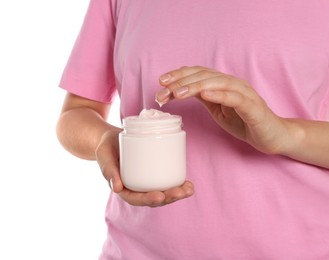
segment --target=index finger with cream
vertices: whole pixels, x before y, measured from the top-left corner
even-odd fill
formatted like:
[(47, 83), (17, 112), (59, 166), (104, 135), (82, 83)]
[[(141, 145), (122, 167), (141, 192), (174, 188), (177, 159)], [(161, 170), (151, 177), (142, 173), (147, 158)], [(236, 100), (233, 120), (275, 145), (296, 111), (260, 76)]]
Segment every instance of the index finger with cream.
[(160, 84), (165, 88), (156, 93), (156, 102), (161, 106), (169, 102), (172, 98), (182, 99), (188, 97), (199, 95), (200, 91), (204, 88), (214, 84), (209, 84), (203, 81), (217, 77), (224, 74), (218, 72), (212, 69), (204, 67), (198, 66), (187, 67), (185, 66), (162, 75), (159, 79)]

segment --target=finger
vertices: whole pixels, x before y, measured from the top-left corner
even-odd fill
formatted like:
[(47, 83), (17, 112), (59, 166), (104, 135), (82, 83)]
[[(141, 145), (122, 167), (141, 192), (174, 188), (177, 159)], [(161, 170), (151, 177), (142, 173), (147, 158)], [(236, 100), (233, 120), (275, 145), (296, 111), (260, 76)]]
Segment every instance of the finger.
[[(156, 98), (157, 102), (162, 104), (166, 103), (171, 99), (175, 98), (182, 99), (194, 96), (198, 96), (200, 92), (204, 89), (209, 88), (219, 87), (219, 83), (221, 83), (220, 79), (215, 79), (218, 78), (218, 74), (211, 71), (202, 70), (204, 71), (199, 71), (195, 73), (182, 78), (166, 86), (166, 88), (161, 90), (156, 94)], [(223, 79), (221, 84), (224, 84)]]
[(167, 87), (161, 90), (156, 93), (155, 98), (156, 102), (161, 106), (164, 104), (168, 103), (172, 98), (173, 100), (172, 89), (175, 87), (168, 88), (167, 86), (173, 82), (177, 81), (178, 80), (182, 80), (182, 78), (185, 78), (190, 75), (206, 69), (208, 69), (200, 66), (196, 66), (190, 67), (184, 66), (179, 69), (171, 71), (167, 73), (160, 76), (159, 81), (160, 85)]
[(201, 98), (206, 101), (213, 103), (219, 104), (230, 107), (234, 108), (240, 106), (242, 103), (244, 98), (243, 97), (239, 92), (229, 91), (225, 90), (223, 91), (206, 89), (206, 90), (201, 91)]
[(122, 199), (128, 203), (135, 206), (143, 206), (156, 207), (163, 206), (170, 203), (192, 196), (194, 192), (194, 188), (192, 182), (186, 181), (182, 186), (173, 188), (163, 192), (156, 191), (144, 193), (142, 192), (136, 192), (126, 189), (125, 189), (119, 194)]
[(188, 197), (192, 196), (194, 193), (194, 186), (192, 182), (188, 181), (186, 181), (182, 188), (183, 188), (185, 192)]
[(123, 186), (119, 173), (119, 169), (117, 168), (113, 169), (112, 168), (112, 173), (110, 179), (108, 180), (109, 184), (110, 187), (113, 192), (118, 193), (122, 191), (123, 187)]
[(122, 199), (131, 205), (136, 206), (147, 206), (154, 207), (160, 205), (162, 205), (164, 200), (165, 200), (165, 196), (164, 193), (160, 192), (157, 191), (144, 193), (140, 192), (135, 192), (127, 189), (123, 189), (119, 194)]
[(234, 91), (218, 91), (206, 90), (201, 92), (201, 98), (206, 101), (208, 101), (203, 103), (211, 110), (214, 107), (210, 105), (214, 103), (220, 104), (226, 107), (230, 107), (234, 109), (239, 116), (246, 122), (251, 123), (258, 120), (257, 119), (262, 112), (261, 108), (265, 106), (265, 104), (259, 96), (253, 97), (249, 97), (253, 95), (245, 95), (240, 92)]
[(178, 69), (174, 70), (173, 70), (164, 74), (159, 77), (159, 81), (160, 85), (165, 86), (177, 80), (187, 76), (195, 73), (202, 70), (211, 70), (209, 69), (204, 67), (198, 66), (184, 66)]
[(171, 94), (171, 96), (177, 99), (183, 99), (192, 97), (196, 97), (200, 96), (200, 92), (204, 90), (231, 90), (239, 92), (246, 92), (247, 94), (248, 85), (245, 81), (234, 77), (230, 75), (225, 74), (211, 70), (201, 70), (199, 71), (177, 80), (166, 86), (167, 95)]
[(187, 180), (184, 184), (179, 187), (176, 187), (168, 190), (164, 192), (166, 198), (164, 201), (165, 204), (173, 203), (173, 202), (184, 199), (193, 195), (194, 191), (194, 188), (192, 183), (188, 181)]
[(117, 193), (122, 191), (123, 187), (123, 186), (120, 175), (119, 164), (119, 158), (118, 153), (113, 146), (109, 145), (105, 145), (101, 147), (103, 148), (98, 148), (96, 154), (96, 158), (102, 173), (104, 177), (108, 182), (110, 187), (113, 191)]
[(183, 99), (195, 96), (196, 97), (200, 96), (200, 93), (205, 90), (224, 90), (228, 89), (237, 90), (242, 87), (238, 84), (238, 80), (236, 80), (232, 77), (224, 74), (210, 72), (208, 71), (202, 71), (195, 74), (189, 76), (171, 84), (166, 88), (170, 89), (173, 94), (174, 98)]
[(118, 165), (114, 164), (109, 161), (107, 161), (101, 168), (102, 173), (105, 178), (108, 182), (109, 186), (113, 192), (118, 193), (122, 191), (123, 187), (123, 185), (120, 176), (119, 169)]
[(172, 98), (171, 91), (167, 88), (165, 88), (161, 90), (156, 93), (155, 97), (155, 101), (158, 103), (160, 107), (165, 104), (169, 102)]

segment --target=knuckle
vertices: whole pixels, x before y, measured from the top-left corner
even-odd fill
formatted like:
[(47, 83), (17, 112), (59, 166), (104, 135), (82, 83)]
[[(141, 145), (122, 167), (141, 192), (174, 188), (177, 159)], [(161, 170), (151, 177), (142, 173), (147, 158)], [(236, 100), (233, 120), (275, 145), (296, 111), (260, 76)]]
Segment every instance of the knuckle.
[(196, 65), (191, 67), (195, 70), (204, 70), (205, 68), (199, 65)]
[(189, 69), (188, 68), (190, 67), (186, 66), (182, 66), (178, 69), (182, 71)]
[(174, 87), (177, 88), (182, 87), (186, 85), (186, 81), (183, 79), (181, 79), (179, 80), (174, 83)]
[(208, 78), (212, 76), (213, 76), (214, 73), (213, 72), (208, 70), (202, 69), (201, 71), (200, 69), (199, 75), (203, 78)]
[(199, 91), (203, 89), (204, 87), (204, 81), (198, 81), (194, 83), (193, 83), (192, 87), (191, 85), (192, 90), (197, 91)]
[(244, 79), (240, 79), (240, 84), (244, 86), (249, 87), (250, 85), (248, 81)]
[(240, 82), (235, 78), (232, 76), (229, 75), (222, 78), (223, 85), (224, 85), (229, 88), (232, 89), (234, 89), (234, 87), (239, 86)]
[(181, 77), (187, 75), (190, 68), (191, 67), (185, 66), (181, 66), (183, 67), (180, 67), (177, 71), (178, 76)]
[(170, 91), (174, 92), (175, 89), (178, 89), (185, 86), (188, 86), (188, 84), (184, 79), (180, 79), (174, 82), (169, 86), (167, 87), (171, 90)]

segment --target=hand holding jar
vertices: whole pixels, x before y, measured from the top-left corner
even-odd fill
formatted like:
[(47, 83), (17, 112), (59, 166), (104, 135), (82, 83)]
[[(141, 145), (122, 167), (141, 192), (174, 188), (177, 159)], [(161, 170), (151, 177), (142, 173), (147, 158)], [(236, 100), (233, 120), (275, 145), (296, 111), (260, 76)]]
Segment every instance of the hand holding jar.
[[(151, 179), (145, 178), (145, 174), (150, 174), (147, 172), (143, 175), (139, 175), (141, 182), (138, 182), (138, 178), (132, 179), (134, 174), (144, 174), (140, 171), (150, 167), (142, 168), (136, 167), (135, 160), (130, 156), (134, 156), (131, 145), (136, 145), (140, 138), (132, 138), (132, 140), (126, 140), (132, 137), (131, 131), (135, 131), (130, 128), (129, 134), (121, 132), (125, 136), (120, 138), (125, 140), (123, 145), (127, 151), (124, 164), (125, 176), (120, 173), (120, 167), (119, 134), (122, 129), (110, 130), (104, 134), (97, 148), (96, 153), (97, 161), (105, 178), (108, 180), (113, 192), (117, 193), (123, 200), (132, 205), (139, 206), (148, 206), (153, 207), (162, 206), (191, 196), (194, 192), (193, 184), (189, 181), (185, 181), (185, 172), (175, 180), (175, 176), (172, 176), (174, 180), (172, 183), (170, 180), (166, 183), (164, 179), (159, 179), (156, 168), (153, 169), (153, 174), (155, 178)], [(181, 137), (182, 133), (179, 133), (169, 138), (170, 139), (176, 139)], [(153, 186), (155, 182), (161, 182), (166, 186)], [(124, 186), (121, 177), (121, 175), (125, 178), (125, 184), (129, 186), (130, 189)], [(146, 163), (150, 163), (154, 158), (148, 158)], [(152, 140), (146, 144), (150, 145), (154, 144), (154, 137), (152, 143)], [(176, 174), (176, 172), (168, 172), (168, 175), (172, 174)], [(130, 164), (134, 167), (127, 168)], [(141, 166), (145, 165), (145, 162), (142, 162)], [(152, 190), (151, 187), (159, 188)], [(160, 169), (160, 175), (163, 170), (164, 169)], [(168, 137), (164, 139), (168, 142)], [(134, 153), (138, 157), (138, 153)], [(177, 186), (173, 186), (176, 184), (180, 184)], [(140, 187), (144, 185), (144, 189)]]

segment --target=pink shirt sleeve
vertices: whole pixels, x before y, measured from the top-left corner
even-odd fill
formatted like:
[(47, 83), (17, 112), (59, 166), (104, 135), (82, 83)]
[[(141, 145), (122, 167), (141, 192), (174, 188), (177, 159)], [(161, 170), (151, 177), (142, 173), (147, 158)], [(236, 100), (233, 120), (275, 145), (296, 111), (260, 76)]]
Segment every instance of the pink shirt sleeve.
[(110, 103), (116, 92), (114, 72), (113, 69), (113, 48), (116, 28), (115, 27), (113, 15), (113, 1), (97, 0), (91, 0), (81, 29), (62, 75), (59, 86), (69, 92), (83, 97), (101, 102)]

